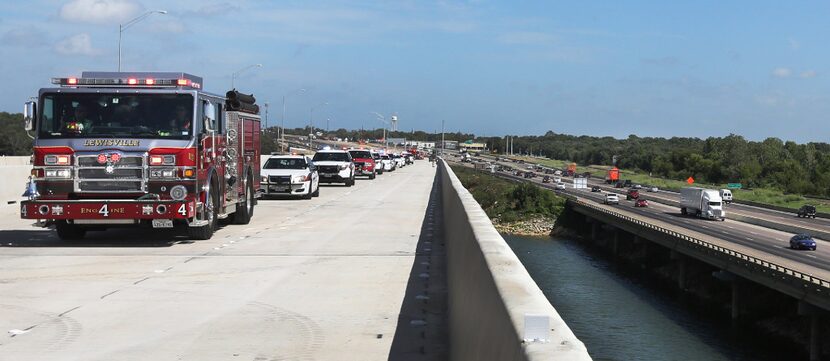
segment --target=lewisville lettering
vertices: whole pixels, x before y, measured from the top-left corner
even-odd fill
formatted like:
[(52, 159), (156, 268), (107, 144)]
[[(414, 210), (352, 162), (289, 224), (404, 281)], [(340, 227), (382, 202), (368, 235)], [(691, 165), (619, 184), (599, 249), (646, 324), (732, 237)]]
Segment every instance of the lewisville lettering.
[(88, 139), (84, 141), (84, 146), (140, 146), (140, 140), (130, 139)]

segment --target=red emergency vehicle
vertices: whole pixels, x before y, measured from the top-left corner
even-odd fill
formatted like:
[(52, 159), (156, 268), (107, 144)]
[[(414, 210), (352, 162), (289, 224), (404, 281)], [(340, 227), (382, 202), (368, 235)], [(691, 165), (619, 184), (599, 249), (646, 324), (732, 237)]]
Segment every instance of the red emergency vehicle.
[(38, 220), (37, 226), (54, 226), (60, 239), (81, 239), (88, 230), (123, 226), (185, 229), (192, 239), (210, 239), (220, 219), (229, 218), (233, 223), (246, 224), (252, 217), (260, 187), (260, 116), (254, 97), (232, 90), (223, 96), (204, 92), (202, 78), (182, 72), (84, 72), (82, 76), (51, 79), (57, 87), (40, 89), (37, 100), (25, 103), (24, 115), (27, 130), (34, 134), (32, 170), (27, 193), (29, 200), (21, 203), (21, 218)]

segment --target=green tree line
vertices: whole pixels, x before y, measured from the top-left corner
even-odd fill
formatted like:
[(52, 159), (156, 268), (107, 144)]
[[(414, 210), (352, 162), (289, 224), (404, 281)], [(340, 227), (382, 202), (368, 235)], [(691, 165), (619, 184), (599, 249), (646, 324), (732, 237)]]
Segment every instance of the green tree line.
[[(623, 169), (638, 170), (669, 179), (683, 180), (690, 176), (701, 182), (712, 183), (741, 183), (746, 187), (771, 187), (790, 193), (819, 196), (830, 196), (830, 144), (813, 142), (802, 144), (770, 137), (762, 141), (748, 141), (741, 136), (732, 134), (726, 137), (692, 138), (675, 137), (669, 138), (643, 137), (632, 135), (625, 139), (617, 139), (610, 137), (575, 136), (548, 132), (544, 135), (516, 137), (513, 144), (514, 153), (532, 153), (554, 159), (572, 161), (582, 165), (615, 165)], [(505, 147), (504, 138), (486, 138), (489, 148), (503, 154)]]
[(0, 112), (0, 156), (26, 156), (31, 154), (32, 141), (23, 128), (23, 118), (21, 113), (13, 114), (5, 112)]

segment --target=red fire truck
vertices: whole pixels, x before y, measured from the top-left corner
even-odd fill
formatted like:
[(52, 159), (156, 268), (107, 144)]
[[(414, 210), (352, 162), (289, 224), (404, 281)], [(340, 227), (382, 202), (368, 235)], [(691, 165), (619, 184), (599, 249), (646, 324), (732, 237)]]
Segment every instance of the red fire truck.
[(26, 130), (34, 134), (32, 170), (26, 194), (30, 199), (21, 203), (21, 218), (38, 220), (36, 225), (55, 228), (60, 239), (82, 239), (88, 230), (130, 226), (185, 229), (192, 239), (210, 239), (220, 219), (228, 219), (234, 223), (245, 224), (251, 220), (260, 188), (260, 119), (254, 97), (231, 90), (224, 96), (204, 92), (202, 78), (185, 73), (171, 72), (84, 72), (81, 77), (53, 78), (56, 87), (40, 89), (37, 100), (25, 103), (24, 114)]

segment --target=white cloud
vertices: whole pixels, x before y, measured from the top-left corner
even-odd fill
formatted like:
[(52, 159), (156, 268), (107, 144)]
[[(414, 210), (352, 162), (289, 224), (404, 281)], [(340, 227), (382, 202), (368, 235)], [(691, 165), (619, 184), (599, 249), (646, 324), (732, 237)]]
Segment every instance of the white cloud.
[(0, 38), (0, 45), (16, 46), (23, 47), (38, 46), (36, 47), (48, 45), (47, 40), (48, 36), (44, 31), (38, 28), (30, 26), (12, 29), (1, 35)]
[(782, 67), (780, 67), (773, 70), (772, 75), (776, 77), (783, 78), (789, 77), (792, 73), (792, 70), (788, 68)]
[(100, 54), (100, 50), (93, 48), (90, 35), (86, 33), (81, 33), (66, 38), (58, 42), (55, 46), (54, 50), (58, 53), (64, 55), (77, 55), (92, 56)]
[(496, 39), (499, 42), (507, 44), (534, 45), (549, 44), (557, 42), (558, 38), (556, 35), (540, 32), (519, 31), (521, 32), (510, 32), (499, 35)]
[(796, 50), (800, 49), (800, 44), (797, 40), (790, 38), (788, 40), (789, 45), (792, 50)]
[(807, 79), (816, 77), (818, 75), (816, 71), (812, 70), (805, 70), (807, 71), (803, 71), (800, 75), (801, 78), (803, 78)]
[(143, 8), (140, 4), (130, 0), (74, 0), (62, 6), (59, 13), (61, 18), (67, 21), (76, 22), (82, 22), (100, 24), (112, 24), (127, 20), (139, 13)]

